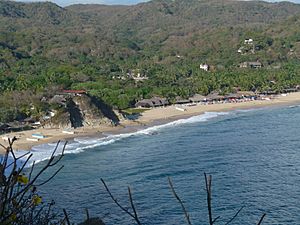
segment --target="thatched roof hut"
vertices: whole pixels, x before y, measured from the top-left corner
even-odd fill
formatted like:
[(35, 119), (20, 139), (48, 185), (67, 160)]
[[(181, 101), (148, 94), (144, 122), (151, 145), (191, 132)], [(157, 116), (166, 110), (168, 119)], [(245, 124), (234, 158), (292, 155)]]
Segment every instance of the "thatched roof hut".
[(299, 90), (296, 88), (286, 88), (288, 89), (283, 89), (283, 91), (281, 92), (286, 93), (296, 92)]
[(163, 106), (169, 105), (170, 104), (168, 100), (165, 98), (161, 98), (160, 100)]
[(32, 123), (36, 122), (36, 120), (30, 117), (26, 118), (23, 120), (23, 122), (28, 123)]
[(241, 96), (236, 93), (231, 93), (225, 96), (226, 99), (234, 99), (241, 98), (239, 97)]
[(138, 101), (135, 105), (135, 107), (139, 107), (148, 108), (154, 107), (154, 106), (153, 102), (149, 99), (146, 99)]
[(217, 93), (212, 93), (206, 96), (207, 101), (218, 101), (223, 100), (226, 98), (224, 96), (220, 95)]
[(261, 93), (259, 94), (268, 95), (275, 95), (279, 93), (278, 91), (268, 90), (266, 91), (259, 92)]
[(6, 131), (9, 127), (9, 125), (5, 123), (0, 123), (0, 132), (2, 132)]
[(152, 98), (151, 100), (155, 108), (156, 107), (163, 106), (163, 105), (160, 98), (156, 97)]
[(179, 96), (177, 96), (176, 99), (175, 103), (178, 104), (187, 104), (191, 102), (189, 99), (184, 99)]
[(154, 98), (149, 99), (145, 99), (138, 101), (135, 105), (135, 107), (139, 107), (148, 108), (164, 106), (169, 104), (168, 100), (165, 98), (154, 97)]
[(241, 97), (254, 97), (257, 95), (252, 91), (238, 91), (237, 94)]
[(196, 94), (188, 99), (190, 100), (190, 101), (195, 103), (198, 102), (202, 102), (206, 100), (206, 97), (202, 95), (198, 94)]

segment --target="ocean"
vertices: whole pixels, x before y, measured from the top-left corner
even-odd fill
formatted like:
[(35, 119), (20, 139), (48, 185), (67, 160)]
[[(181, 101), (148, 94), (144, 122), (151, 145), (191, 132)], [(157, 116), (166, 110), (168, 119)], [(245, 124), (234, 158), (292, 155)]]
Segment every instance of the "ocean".
[[(176, 192), (183, 201), (186, 208), (190, 215), (192, 223), (197, 225), (208, 224), (204, 172), (212, 175), (212, 195), (213, 217), (221, 216), (215, 224), (225, 224), (236, 212), (240, 207), (245, 206), (233, 224), (257, 224), (263, 213), (267, 214), (263, 224), (300, 224), (300, 105), (248, 110), (239, 110), (228, 112), (212, 112), (186, 119), (179, 120), (162, 125), (156, 125), (126, 134), (108, 134), (104, 137), (78, 138), (67, 145), (66, 154), (60, 163), (66, 167), (49, 183), (39, 189), (44, 201), (55, 200), (55, 211), (61, 212), (64, 207), (69, 214), (71, 221), (76, 222), (82, 221), (85, 217), (85, 209), (89, 209), (90, 215), (102, 217), (104, 222), (109, 225), (133, 224), (132, 220), (113, 203), (99, 179), (104, 179), (114, 195), (125, 208), (130, 206), (127, 193), (127, 186), (131, 187), (134, 202), (142, 224), (156, 225), (161, 224), (185, 224), (185, 219), (180, 206), (172, 194), (168, 184), (168, 176), (172, 179)], [(55, 144), (47, 144), (33, 148), (34, 160), (41, 162), (36, 167), (43, 166), (50, 150), (54, 148)], [(44, 178), (51, 176), (51, 170), (46, 172)]]

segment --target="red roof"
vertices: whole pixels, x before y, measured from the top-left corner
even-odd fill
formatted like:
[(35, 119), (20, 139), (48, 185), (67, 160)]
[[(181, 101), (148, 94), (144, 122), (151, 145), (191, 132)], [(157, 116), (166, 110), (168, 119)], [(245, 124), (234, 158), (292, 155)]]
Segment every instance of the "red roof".
[(84, 90), (63, 90), (63, 93), (71, 93), (80, 94), (84, 94), (87, 92)]

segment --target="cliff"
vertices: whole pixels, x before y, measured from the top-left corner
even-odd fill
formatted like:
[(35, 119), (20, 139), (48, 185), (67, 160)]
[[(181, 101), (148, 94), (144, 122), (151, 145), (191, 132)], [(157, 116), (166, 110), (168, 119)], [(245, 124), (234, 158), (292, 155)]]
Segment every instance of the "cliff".
[(66, 96), (66, 103), (64, 107), (56, 113), (57, 114), (48, 121), (46, 121), (44, 126), (48, 128), (66, 128), (91, 127), (98, 126), (103, 124), (110, 125), (116, 125), (119, 123), (119, 119), (115, 112), (108, 106), (101, 102), (101, 101), (87, 95), (75, 96)]

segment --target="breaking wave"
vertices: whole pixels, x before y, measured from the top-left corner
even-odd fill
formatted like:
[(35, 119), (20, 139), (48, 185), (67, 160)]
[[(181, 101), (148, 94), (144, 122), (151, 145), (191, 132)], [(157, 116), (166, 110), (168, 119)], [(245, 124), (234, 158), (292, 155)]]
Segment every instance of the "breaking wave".
[[(145, 135), (151, 135), (156, 134), (160, 130), (182, 125), (195, 123), (204, 122), (217, 117), (227, 115), (230, 113), (228, 112), (207, 112), (203, 114), (195, 116), (185, 119), (181, 119), (170, 122), (165, 124), (157, 125), (149, 127), (133, 132), (126, 133), (116, 134), (103, 133), (104, 137), (81, 137), (75, 138), (67, 143), (64, 153), (67, 154), (77, 154), (96, 147), (100, 146), (109, 145), (121, 140), (132, 137), (136, 136)], [(32, 156), (29, 161), (28, 166), (32, 165), (33, 162), (38, 163), (46, 160), (50, 158), (55, 148), (57, 148), (55, 155), (57, 156), (62, 154), (62, 151), (66, 141), (62, 141), (58, 143), (48, 143), (35, 146), (31, 150)], [(17, 157), (23, 155), (28, 151), (18, 151), (15, 153)], [(19, 165), (22, 165), (24, 162), (19, 161)]]

